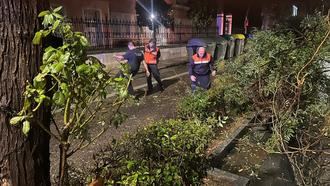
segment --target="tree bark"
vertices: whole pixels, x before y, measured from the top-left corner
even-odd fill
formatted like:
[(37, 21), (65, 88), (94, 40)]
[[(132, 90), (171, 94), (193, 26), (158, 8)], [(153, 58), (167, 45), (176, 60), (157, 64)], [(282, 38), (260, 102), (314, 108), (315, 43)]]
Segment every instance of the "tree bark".
[(64, 186), (68, 185), (68, 173), (67, 154), (69, 146), (68, 144), (60, 144), (59, 149), (60, 147), (60, 158), (59, 175), (59, 181), (58, 185), (60, 186)]
[[(1, 0), (0, 3), (0, 185), (27, 186), (39, 185), (38, 186), (50, 185), (50, 179), (49, 170), (50, 166), (49, 155), (49, 144), (50, 136), (37, 126), (36, 121), (32, 121), (31, 128), (28, 137), (24, 136), (21, 129), (22, 125), (12, 126), (9, 123), (10, 118), (22, 109), (24, 97), (23, 94), (27, 81), (31, 82), (38, 71), (41, 61), (41, 47), (32, 45), (32, 40), (35, 32), (39, 29), (40, 24), (37, 17), (38, 13), (42, 10), (49, 7), (48, 0)], [(50, 118), (50, 108), (45, 106), (36, 113), (35, 118), (41, 122), (47, 128), (49, 128)]]

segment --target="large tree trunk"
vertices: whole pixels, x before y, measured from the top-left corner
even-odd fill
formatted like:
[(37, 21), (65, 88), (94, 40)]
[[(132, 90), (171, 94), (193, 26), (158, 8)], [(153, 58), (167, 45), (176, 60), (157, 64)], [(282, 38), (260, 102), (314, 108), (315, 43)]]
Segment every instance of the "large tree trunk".
[[(15, 126), (11, 126), (9, 123), (10, 118), (22, 108), (23, 102), (23, 92), (25, 89), (26, 81), (31, 81), (37, 72), (41, 62), (41, 48), (32, 44), (34, 33), (39, 27), (39, 23), (37, 18), (38, 12), (49, 7), (47, 0), (1, 0), (0, 3), (0, 185), (27, 186), (37, 186), (50, 185), (50, 180), (49, 169), (50, 165), (49, 158), (49, 141), (50, 137), (41, 129), (36, 125), (35, 121), (31, 123), (31, 129), (27, 138), (24, 136), (21, 129), (21, 125)], [(49, 128), (50, 121), (49, 117), (50, 109), (45, 107), (37, 112), (35, 118), (44, 124), (45, 128)]]

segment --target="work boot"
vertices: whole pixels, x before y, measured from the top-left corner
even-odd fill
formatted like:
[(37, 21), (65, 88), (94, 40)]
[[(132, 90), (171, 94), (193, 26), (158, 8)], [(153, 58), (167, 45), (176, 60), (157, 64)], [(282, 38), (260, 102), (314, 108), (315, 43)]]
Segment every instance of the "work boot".
[(151, 89), (147, 89), (146, 93), (145, 91), (145, 96), (147, 96), (151, 94), (152, 94), (153, 90)]
[(165, 89), (165, 87), (163, 85), (159, 85), (159, 89), (162, 93)]

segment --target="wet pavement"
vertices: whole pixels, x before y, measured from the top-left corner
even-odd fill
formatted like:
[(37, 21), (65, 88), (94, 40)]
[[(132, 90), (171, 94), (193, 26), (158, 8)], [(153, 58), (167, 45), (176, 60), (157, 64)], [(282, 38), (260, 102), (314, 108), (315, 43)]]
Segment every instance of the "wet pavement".
[[(159, 68), (162, 80), (167, 80), (183, 76), (187, 76), (188, 72), (187, 59), (185, 56), (184, 58), (180, 58), (167, 60), (161, 60), (159, 63), (158, 68)], [(146, 86), (146, 79), (145, 72), (143, 64), (141, 64), (139, 73), (134, 77), (133, 78), (133, 86), (135, 90), (144, 89)], [(155, 80), (153, 78), (153, 85), (157, 84)]]

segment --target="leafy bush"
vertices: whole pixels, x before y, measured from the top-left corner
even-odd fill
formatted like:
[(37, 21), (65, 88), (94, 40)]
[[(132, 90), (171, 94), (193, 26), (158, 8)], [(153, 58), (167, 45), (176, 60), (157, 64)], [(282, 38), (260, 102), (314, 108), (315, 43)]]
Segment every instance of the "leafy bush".
[(218, 67), (220, 74), (214, 81), (212, 89), (209, 92), (211, 98), (212, 96), (212, 102), (216, 103), (218, 109), (222, 108), (225, 115), (235, 116), (240, 113), (248, 111), (250, 109), (249, 105), (251, 104), (251, 100), (249, 98), (249, 93), (247, 87), (248, 81), (243, 77), (245, 74), (244, 63), (238, 63), (234, 61), (227, 61), (225, 64), (219, 63)]
[(134, 136), (129, 138), (106, 149), (97, 155), (96, 162), (99, 162), (98, 167), (96, 172), (100, 174), (108, 180), (108, 184), (137, 185), (193, 185), (200, 184), (202, 179), (205, 175), (208, 163), (204, 153), (212, 133), (211, 127), (200, 122), (176, 120), (167, 120), (158, 122), (140, 131)]
[(282, 139), (285, 143), (289, 142), (295, 133), (296, 129), (303, 126), (303, 121), (298, 113), (308, 111), (309, 105), (327, 102), (329, 99), (329, 78), (324, 74), (325, 66), (325, 62), (330, 55), (329, 26), (327, 22), (330, 18), (316, 15), (306, 17), (300, 24), (299, 28), (293, 28), (282, 26), (272, 31), (260, 31), (255, 33), (253, 39), (248, 40), (244, 54), (239, 56), (234, 60), (225, 64), (225, 67), (221, 66), (221, 74), (217, 79), (213, 91), (218, 92), (222, 92), (223, 103), (229, 112), (251, 109), (260, 112), (271, 112), (274, 118), (274, 129), (279, 130), (274, 135), (275, 146), (280, 149), (279, 139)]
[[(307, 173), (304, 166), (304, 162), (314, 161), (307, 158), (306, 153), (312, 152), (315, 145), (319, 143), (320, 137), (326, 135), (326, 130), (322, 131), (325, 115), (329, 110), (330, 85), (329, 76), (325, 75), (326, 70), (325, 65), (329, 63), (330, 49), (330, 25), (329, 16), (314, 15), (307, 17), (300, 22), (299, 27), (290, 26), (290, 27), (283, 25), (272, 31), (260, 31), (255, 33), (253, 39), (249, 40), (245, 48), (245, 53), (233, 60), (219, 67), (221, 73), (216, 80), (217, 84), (213, 88), (214, 92), (222, 93), (223, 104), (229, 112), (235, 112), (243, 110), (254, 110), (272, 119), (273, 123), (272, 127), (273, 133), (267, 144), (267, 150), (287, 153), (292, 165), (296, 169), (305, 169), (294, 171)], [(296, 176), (300, 182), (307, 181), (308, 177), (301, 174)], [(294, 149), (293, 153), (290, 152)]]
[(211, 102), (208, 93), (205, 91), (198, 91), (193, 94), (189, 95), (182, 100), (178, 105), (178, 115), (183, 119), (188, 119), (197, 118), (201, 120), (205, 119), (206, 118), (210, 115), (210, 111), (213, 110), (214, 103)]
[(239, 113), (244, 112), (248, 110), (251, 103), (247, 94), (246, 82), (242, 76), (244, 75), (244, 64), (234, 62), (230, 62), (224, 66), (221, 62), (222, 68), (221, 66), (220, 74), (214, 81), (212, 86), (210, 90), (206, 91), (199, 91), (186, 97), (179, 103), (177, 108), (179, 117), (183, 119), (197, 119), (203, 121), (209, 118), (211, 119), (218, 118), (219, 122), (220, 119), (226, 116), (233, 116)]

